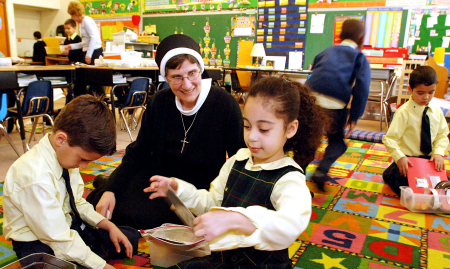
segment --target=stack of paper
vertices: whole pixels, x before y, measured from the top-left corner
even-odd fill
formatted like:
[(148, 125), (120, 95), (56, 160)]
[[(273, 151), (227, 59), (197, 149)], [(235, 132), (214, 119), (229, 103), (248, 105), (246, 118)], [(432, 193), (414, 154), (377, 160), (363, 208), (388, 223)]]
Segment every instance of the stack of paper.
[(113, 83), (116, 84), (127, 83), (127, 81), (125, 77), (124, 78), (122, 74), (116, 74), (114, 75), (113, 76)]
[(43, 77), (43, 80), (51, 81), (51, 84), (54, 85), (62, 85), (67, 84), (66, 78), (64, 77)]
[(33, 82), (38, 80), (36, 76), (37, 75), (31, 74), (32, 75), (28, 74), (20, 73), (18, 75), (18, 82), (20, 87), (24, 87), (29, 85), (29, 83)]

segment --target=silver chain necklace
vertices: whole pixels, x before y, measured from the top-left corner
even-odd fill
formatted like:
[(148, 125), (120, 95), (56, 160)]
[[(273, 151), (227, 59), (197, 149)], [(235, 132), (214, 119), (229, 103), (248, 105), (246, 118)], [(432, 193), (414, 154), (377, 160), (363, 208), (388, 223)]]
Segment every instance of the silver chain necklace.
[(186, 143), (190, 143), (187, 141), (186, 140), (187, 134), (193, 125), (195, 121), (196, 117), (198, 113), (197, 111), (194, 118), (194, 119), (191, 124), (187, 130), (185, 128), (184, 121), (181, 113), (180, 112), (180, 116), (182, 120), (184, 130), (185, 134), (184, 139), (180, 141), (184, 144), (183, 145), (181, 150), (181, 154), (183, 151)]

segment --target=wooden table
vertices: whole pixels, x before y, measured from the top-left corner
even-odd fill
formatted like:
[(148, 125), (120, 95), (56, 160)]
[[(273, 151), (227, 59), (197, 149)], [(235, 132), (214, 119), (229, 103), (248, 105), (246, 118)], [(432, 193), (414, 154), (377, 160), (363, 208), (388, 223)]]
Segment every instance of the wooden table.
[(53, 65), (66, 65), (70, 64), (68, 57), (60, 57), (46, 56), (45, 59), (45, 64), (46, 66)]

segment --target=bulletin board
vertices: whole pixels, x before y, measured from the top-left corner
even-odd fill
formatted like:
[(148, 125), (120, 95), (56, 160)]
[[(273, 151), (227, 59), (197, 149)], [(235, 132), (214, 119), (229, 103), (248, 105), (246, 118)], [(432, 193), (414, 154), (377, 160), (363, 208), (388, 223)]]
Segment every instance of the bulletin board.
[(143, 14), (160, 13), (168, 13), (191, 12), (216, 11), (229, 10), (237, 10), (241, 11), (246, 9), (257, 8), (257, 0), (217, 0), (211, 1), (189, 0), (143, 0)]
[[(416, 52), (418, 46), (428, 46), (428, 42), (432, 43), (431, 44), (431, 52), (435, 52), (434, 51), (436, 47), (442, 47), (443, 39), (444, 36), (450, 37), (450, 34), (447, 35), (447, 30), (450, 30), (450, 26), (445, 26), (445, 22), (447, 14), (442, 14), (438, 16), (438, 24), (436, 24), (430, 28), (427, 27), (427, 20), (432, 16), (429, 14), (424, 14), (422, 18), (422, 22), (419, 29), (419, 38), (421, 39), (416, 39), (412, 48), (412, 52)], [(437, 36), (432, 36), (431, 33), (434, 29)], [(450, 48), (446, 48), (445, 51), (450, 52)]]
[(95, 18), (106, 17), (121, 16), (125, 16), (140, 15), (140, 10), (141, 0), (116, 0), (112, 1), (98, 0), (80, 0), (81, 4), (85, 7), (85, 14), (91, 17)]
[[(334, 27), (335, 17), (344, 16), (358, 15), (362, 16), (366, 16), (366, 11), (354, 11), (331, 11), (321, 12), (318, 14), (326, 14), (325, 18), (324, 27), (324, 31), (322, 34), (318, 34), (310, 33), (310, 30), (308, 26), (306, 38), (308, 42), (306, 42), (305, 57), (303, 68), (306, 68), (308, 65), (313, 63), (315, 56), (328, 47), (333, 46), (334, 31)], [(403, 10), (400, 34), (400, 38), (398, 46), (401, 47), (403, 46), (403, 38), (405, 31), (407, 20), (407, 14), (408, 10)], [(313, 12), (308, 12), (308, 25), (311, 25), (311, 19)]]
[(100, 29), (101, 37), (102, 41), (111, 40), (113, 39), (113, 34), (121, 31), (125, 28), (123, 27), (133, 30), (138, 36), (139, 34), (139, 25), (135, 26), (132, 22), (133, 21), (103, 21), (101, 22), (100, 23)]
[[(178, 16), (175, 21), (173, 15), (144, 17), (143, 22), (144, 26), (149, 24), (156, 25), (157, 34), (160, 38), (160, 41), (166, 37), (173, 34), (177, 31), (177, 33), (182, 33), (191, 37), (196, 41), (205, 45), (204, 41), (205, 33), (204, 28), (207, 21), (209, 22), (210, 30), (209, 36), (211, 39), (209, 46), (210, 48), (215, 41), (215, 46), (217, 49), (216, 59), (220, 53), (222, 60), (225, 60), (224, 48), (226, 48), (226, 44), (224, 38), (231, 30), (231, 21), (234, 16), (241, 16), (234, 14), (210, 14), (208, 15), (186, 15)], [(237, 42), (240, 40), (245, 40), (248, 38), (242, 37), (231, 37), (231, 41), (229, 45), (231, 51), (229, 59), (230, 61), (230, 67), (235, 67), (237, 58)]]

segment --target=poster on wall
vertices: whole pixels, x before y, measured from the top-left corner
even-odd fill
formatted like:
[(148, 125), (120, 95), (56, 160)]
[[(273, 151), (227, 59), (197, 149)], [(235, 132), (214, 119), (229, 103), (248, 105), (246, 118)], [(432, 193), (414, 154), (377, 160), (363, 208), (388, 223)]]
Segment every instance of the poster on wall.
[(116, 0), (112, 1), (112, 0), (107, 1), (99, 0), (80, 0), (81, 4), (85, 7), (85, 14), (91, 17), (95, 18), (104, 17), (121, 16), (125, 16), (140, 15), (140, 6), (141, 0)]
[(339, 45), (341, 42), (340, 36), (342, 29), (343, 22), (348, 19), (352, 19), (360, 21), (364, 24), (364, 16), (362, 15), (353, 15), (351, 16), (345, 16), (335, 17), (334, 30), (333, 46), (334, 45)]
[(212, 0), (208, 1), (198, 0), (143, 0), (143, 8), (144, 14), (156, 13), (166, 13), (189, 12), (215, 11), (230, 10), (244, 10), (258, 7), (257, 6), (257, 0)]
[(255, 17), (251, 16), (247, 17), (240, 17), (236, 16), (232, 18), (231, 23), (231, 35), (232, 37), (245, 36), (254, 36), (255, 34)]
[(364, 41), (364, 45), (369, 45), (373, 47), (386, 48), (398, 48), (398, 46), (400, 35), (402, 16), (403, 13), (402, 8), (368, 8), (366, 15), (366, 21), (365, 25), (366, 33)]

